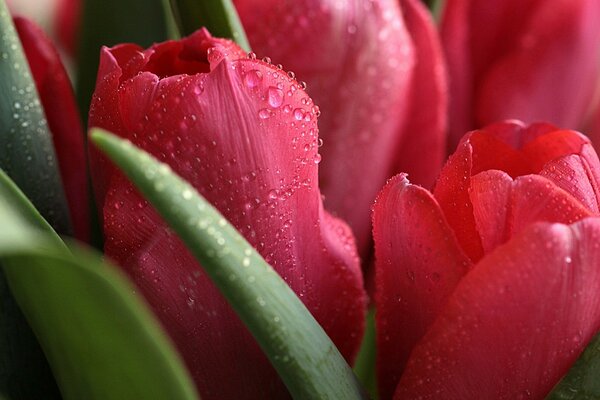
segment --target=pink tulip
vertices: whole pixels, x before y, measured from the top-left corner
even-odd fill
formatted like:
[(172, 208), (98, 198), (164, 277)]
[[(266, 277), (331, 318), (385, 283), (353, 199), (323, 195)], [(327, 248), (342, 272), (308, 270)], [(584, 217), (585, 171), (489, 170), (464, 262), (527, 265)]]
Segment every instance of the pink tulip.
[(282, 63), (308, 84), (307, 90), (322, 112), (319, 123), (323, 144), (323, 160), (320, 170), (320, 185), (325, 198), (325, 206), (350, 224), (357, 238), (358, 247), (364, 257), (368, 254), (370, 235), (370, 208), (379, 189), (393, 173), (406, 170), (417, 183), (430, 186), (441, 167), (445, 148), (446, 110), (446, 85), (440, 47), (434, 25), (428, 12), (418, 0), (386, 0), (342, 2), (327, 0), (308, 0), (289, 2), (270, 0), (235, 0), (236, 5), (254, 51)]
[(503, 122), (467, 134), (443, 169), (433, 192), (409, 183), (404, 173), (390, 180), (378, 197), (373, 216), (376, 260), (376, 285), (378, 369), (381, 399), (491, 399), (544, 398), (568, 370), (600, 327), (600, 297), (597, 289), (600, 284), (600, 217), (600, 162), (588, 139), (575, 131), (559, 130), (548, 124), (523, 125), (517, 122)]
[(505, 118), (517, 118), (526, 122), (549, 121), (561, 126), (583, 128), (589, 114), (595, 88), (600, 76), (600, 25), (597, 20), (600, 15), (600, 3), (596, 0), (447, 0), (443, 16), (441, 32), (448, 63), (450, 78), (450, 144), (452, 151), (464, 132)]
[[(276, 67), (245, 53), (233, 42), (214, 38), (204, 29), (184, 39), (157, 44), (145, 50), (135, 45), (125, 44), (102, 50), (97, 84), (90, 113), (90, 126), (102, 127), (128, 139), (168, 164), (222, 212), (277, 271), (296, 292), (350, 362), (354, 359), (361, 340), (366, 301), (354, 240), (347, 226), (324, 211), (318, 186), (318, 149), (317, 108), (298, 82)], [(264, 399), (287, 398), (287, 391), (252, 337), (185, 247), (125, 178), (94, 151), (93, 174), (98, 204), (102, 205), (107, 255), (117, 261), (133, 280), (151, 305), (182, 355), (203, 399)]]
[(27, 19), (15, 17), (14, 22), (28, 61), (52, 136), (55, 149), (68, 203), (75, 235), (78, 239), (89, 242), (90, 236), (88, 183), (83, 131), (71, 84), (57, 52), (50, 40), (39, 27)]

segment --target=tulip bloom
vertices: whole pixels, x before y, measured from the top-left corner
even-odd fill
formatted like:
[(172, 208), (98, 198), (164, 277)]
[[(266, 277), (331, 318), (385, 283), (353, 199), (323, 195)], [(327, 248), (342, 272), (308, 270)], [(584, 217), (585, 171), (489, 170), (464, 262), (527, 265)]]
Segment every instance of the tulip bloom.
[[(292, 287), (349, 361), (353, 360), (361, 340), (366, 301), (358, 259), (353, 238), (347, 226), (324, 211), (318, 186), (318, 147), (317, 108), (298, 82), (283, 71), (244, 52), (232, 42), (214, 38), (204, 29), (184, 39), (161, 43), (145, 50), (131, 43), (102, 49), (97, 83), (90, 112), (90, 125), (104, 128), (126, 138), (168, 164), (219, 209)], [(123, 267), (152, 306), (186, 362), (203, 399), (286, 398), (286, 390), (253, 338), (181, 242), (125, 178), (96, 153), (92, 159), (93, 175), (98, 203), (102, 208), (106, 241), (105, 252)]]
[(575, 131), (559, 130), (548, 124), (523, 125), (517, 122), (503, 122), (467, 134), (443, 169), (433, 193), (410, 183), (403, 174), (390, 180), (378, 197), (373, 216), (376, 260), (376, 285), (378, 369), (382, 399), (448, 399), (492, 399), (543, 398), (568, 370), (600, 327), (600, 299), (597, 288), (600, 283), (600, 217), (600, 162), (588, 139)]
[(320, 186), (325, 197), (325, 207), (347, 221), (354, 231), (361, 255), (367, 255), (370, 236), (370, 210), (373, 200), (387, 178), (400, 171), (407, 171), (418, 184), (430, 186), (441, 167), (445, 151), (446, 109), (446, 85), (440, 46), (435, 27), (428, 12), (418, 0), (333, 1), (329, 0), (305, 0), (290, 2), (271, 0), (235, 0), (236, 5), (254, 51), (282, 63), (308, 84), (307, 90), (323, 113), (319, 120), (320, 133), (323, 140), (323, 161), (320, 167)]
[(41, 29), (27, 19), (21, 18), (15, 18), (14, 23), (27, 58), (51, 133), (58, 160), (60, 172), (63, 182), (75, 235), (79, 239), (83, 241), (89, 241), (90, 229), (89, 216), (89, 202), (86, 159), (84, 148), (84, 137), (82, 127), (69, 78), (57, 52), (50, 40)]
[(586, 122), (600, 75), (598, 59), (600, 55), (600, 3), (596, 0), (491, 0), (487, 1), (467, 0), (448, 0), (445, 6), (441, 28), (442, 40), (446, 54), (450, 79), (450, 144), (452, 151), (464, 132), (507, 118), (517, 118), (526, 122), (547, 121), (562, 126), (582, 128)]

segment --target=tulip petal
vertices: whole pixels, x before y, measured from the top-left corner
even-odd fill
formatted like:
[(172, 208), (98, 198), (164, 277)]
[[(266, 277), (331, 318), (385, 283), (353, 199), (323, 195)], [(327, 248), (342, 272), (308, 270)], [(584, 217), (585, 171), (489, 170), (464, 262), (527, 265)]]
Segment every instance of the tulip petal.
[(448, 78), (450, 96), (448, 120), (449, 124), (448, 150), (451, 154), (455, 149), (462, 136), (473, 128), (473, 118), (471, 106), (473, 99), (472, 87), (474, 83), (472, 78), (473, 68), (470, 62), (469, 36), (468, 7), (469, 0), (447, 0), (445, 4), (440, 29), (441, 39), (447, 64), (449, 79)]
[(557, 185), (580, 201), (582, 205), (595, 214), (599, 213), (598, 203), (599, 199), (599, 195), (597, 183), (593, 174), (592, 170), (600, 167), (600, 165), (591, 166), (585, 158), (580, 155), (568, 155), (547, 163), (539, 174), (551, 180)]
[(434, 195), (463, 249), (472, 261), (476, 262), (483, 254), (483, 247), (477, 229), (473, 213), (473, 207), (468, 192), (471, 182), (471, 174), (473, 162), (473, 147), (466, 139), (459, 146), (456, 152), (449, 158), (442, 171), (434, 189)]
[(379, 391), (382, 400), (390, 398), (403, 370), (412, 348), (420, 340), (459, 281), (470, 266), (470, 262), (459, 246), (438, 205), (430, 193), (421, 187), (409, 184), (404, 173), (400, 174), (389, 181), (380, 194), (374, 207), (373, 219), (376, 263), (376, 307)]
[(419, 0), (402, 0), (401, 4), (406, 25), (414, 45), (416, 61), (410, 88), (409, 109), (403, 129), (403, 138), (396, 160), (395, 172), (409, 172), (411, 181), (427, 188), (431, 188), (443, 164), (446, 148), (447, 110), (447, 83), (442, 52), (434, 22), (427, 8)]
[[(325, 197), (325, 207), (349, 223), (353, 230), (362, 256), (368, 256), (370, 237), (370, 208), (378, 192), (395, 167), (402, 139), (401, 128), (411, 101), (409, 93), (415, 59), (415, 51), (397, 0), (383, 0), (375, 2), (353, 2), (307, 1), (285, 2), (274, 0), (235, 0), (236, 5), (254, 51), (282, 63), (308, 84), (307, 91), (323, 113), (318, 122), (323, 144), (323, 161), (320, 167), (320, 186)], [(428, 170), (428, 166), (415, 168), (415, 172)], [(426, 133), (414, 131), (409, 134), (420, 136)], [(423, 165), (430, 161), (423, 156)], [(417, 18), (410, 9), (411, 18)]]
[(509, 237), (510, 229), (509, 220), (510, 210), (509, 205), (513, 185), (513, 181), (511, 177), (503, 171), (493, 170), (488, 170), (471, 177), (471, 185), (469, 189), (469, 195), (473, 208), (473, 213), (478, 232), (481, 239), (484, 252), (487, 253), (506, 241)]
[[(595, 1), (554, 0), (556, 1), (537, 1), (530, 13), (530, 18), (522, 27), (517, 40), (504, 53), (496, 51), (494, 63), (481, 77), (481, 85), (476, 96), (477, 118), (479, 125), (507, 118), (517, 118), (527, 122), (550, 121), (560, 126), (578, 127), (586, 115), (593, 96), (600, 67), (597, 61), (599, 53), (598, 49), (600, 33), (600, 26), (597, 22), (597, 17), (600, 13), (600, 3)], [(510, 18), (515, 18), (519, 13), (514, 9)], [(485, 25), (474, 37), (488, 29)], [(480, 9), (487, 7), (487, 3), (481, 3)], [(564, 104), (564, 99), (568, 99), (568, 108)]]
[(583, 135), (575, 131), (569, 130), (555, 130), (555, 131), (538, 136), (522, 146), (522, 151), (527, 157), (531, 165), (532, 172), (539, 173), (548, 162), (569, 154), (577, 154), (581, 152), (584, 145), (589, 143), (589, 140)]
[[(324, 213), (317, 184), (318, 132), (313, 104), (296, 82), (274, 66), (247, 57), (238, 58), (242, 52), (233, 52), (205, 32), (183, 40), (207, 42), (201, 46), (190, 46), (197, 59), (209, 61), (211, 72), (191, 75), (177, 75), (157, 79), (153, 65), (146, 63), (145, 71), (123, 82), (97, 87), (94, 111), (90, 116), (91, 123), (102, 127), (116, 119), (117, 133), (167, 163), (224, 214), (297, 293), (349, 361), (355, 357), (363, 331), (366, 299), (353, 239), (347, 227)], [(287, 392), (257, 345), (221, 295), (196, 264), (183, 245), (120, 175), (109, 169), (108, 192), (103, 197), (107, 254), (117, 260), (136, 282), (157, 313), (182, 354), (196, 381), (200, 394), (207, 399), (286, 398)], [(119, 91), (118, 110), (107, 108), (103, 101)], [(173, 45), (172, 41), (145, 51), (146, 59), (165, 50), (156, 47)], [(115, 60), (108, 49), (103, 55), (107, 62)], [(100, 75), (100, 85), (106, 80)], [(96, 170), (95, 175), (107, 174)]]
[(512, 193), (510, 210), (511, 214), (511, 220), (510, 225), (512, 230), (511, 235), (515, 234), (534, 222), (554, 222), (566, 224), (570, 224), (589, 216), (595, 215), (570, 194), (554, 184), (548, 179), (538, 175), (529, 175), (517, 178), (514, 183)]
[(57, 155), (59, 167), (70, 211), (75, 236), (82, 241), (90, 241), (90, 218), (87, 173), (83, 130), (70, 81), (57, 51), (43, 31), (31, 22), (23, 18), (15, 18), (14, 22), (30, 66), (50, 130)]
[(600, 219), (589, 218), (570, 226), (543, 223), (532, 225), (507, 243), (488, 255), (463, 279), (426, 335), (413, 351), (406, 370), (395, 393), (395, 399), (494, 399), (543, 398), (566, 372), (600, 327), (600, 296), (597, 289), (600, 284)]

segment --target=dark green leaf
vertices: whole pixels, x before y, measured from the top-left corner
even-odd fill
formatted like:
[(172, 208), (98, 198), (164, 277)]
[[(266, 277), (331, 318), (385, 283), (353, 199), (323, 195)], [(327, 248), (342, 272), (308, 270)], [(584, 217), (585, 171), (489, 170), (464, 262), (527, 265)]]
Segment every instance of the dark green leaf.
[(83, 120), (87, 122), (87, 116), (92, 94), (94, 90), (98, 68), (99, 57), (101, 46), (110, 46), (121, 43), (135, 43), (141, 46), (146, 47), (154, 43), (166, 40), (169, 36), (168, 22), (170, 17), (168, 8), (165, 4), (165, 0), (85, 0), (84, 5), (81, 35), (78, 52), (77, 89), (77, 96)]
[(596, 336), (566, 375), (546, 398), (548, 400), (593, 400), (600, 399), (600, 333)]
[(146, 153), (134, 147), (131, 143), (96, 128), (91, 135), (92, 139), (132, 181), (178, 234), (249, 329), (283, 380), (293, 397), (299, 399), (342, 399), (347, 400), (364, 398), (363, 392), (352, 371), (327, 335), (287, 284), (218, 211), (166, 165), (161, 163)]
[[(33, 214), (26, 214), (33, 209), (25, 197), (14, 191), (15, 185), (6, 185), (6, 179), (0, 179), (0, 258), (12, 292), (20, 307), (40, 341), (65, 399), (197, 399), (193, 385), (178, 356), (146, 305), (135, 293), (134, 289), (116, 268), (102, 261), (100, 256), (73, 245), (70, 250), (57, 242), (57, 237)], [(49, 398), (45, 395), (35, 398)]]
[(50, 133), (27, 62), (4, 0), (0, 0), (0, 77), (0, 148), (0, 166), (25, 193), (52, 225), (62, 233), (70, 233), (69, 215)]
[(241, 47), (246, 51), (250, 51), (250, 46), (236, 10), (232, 0), (170, 0), (176, 20), (180, 27), (180, 31), (187, 36), (201, 27), (206, 27), (211, 33), (214, 36), (232, 39)]
[(366, 328), (361, 347), (354, 366), (354, 371), (360, 381), (367, 390), (370, 395), (371, 399), (378, 399), (376, 373), (376, 341), (375, 318), (375, 309), (371, 308), (367, 315)]

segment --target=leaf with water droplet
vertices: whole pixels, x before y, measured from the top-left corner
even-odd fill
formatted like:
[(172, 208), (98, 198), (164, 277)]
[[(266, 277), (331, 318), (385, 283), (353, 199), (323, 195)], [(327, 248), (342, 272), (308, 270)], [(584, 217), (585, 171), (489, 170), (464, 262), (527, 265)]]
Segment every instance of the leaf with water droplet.
[(546, 400), (590, 400), (600, 398), (600, 332), (590, 343), (586, 349), (569, 371), (546, 398)]
[[(366, 397), (350, 368), (333, 343), (296, 295), (274, 270), (215, 208), (210, 205), (196, 190), (168, 169), (161, 168), (162, 164), (148, 154), (136, 148), (129, 142), (99, 129), (94, 129), (91, 134), (92, 141), (118, 166), (177, 233), (249, 329), (279, 374), (294, 398), (362, 399)], [(183, 192), (190, 191), (194, 194), (191, 199), (184, 199)], [(202, 225), (189, 223), (190, 220), (203, 221)], [(157, 184), (161, 184), (162, 190), (155, 190)]]
[[(11, 290), (42, 346), (65, 399), (172, 399), (191, 400), (198, 399), (191, 378), (145, 302), (136, 295), (133, 288), (116, 267), (102, 261), (102, 256), (73, 245), (69, 249), (7, 176), (0, 172), (0, 233), (0, 259)], [(43, 382), (29, 380), (29, 385), (43, 390), (47, 385)], [(26, 398), (61, 398), (48, 392)], [(34, 359), (26, 359), (30, 371), (37, 370)], [(0, 388), (0, 397), (13, 392), (5, 393)], [(17, 353), (25, 357), (29, 353)]]
[(70, 233), (71, 229), (67, 205), (63, 190), (51, 136), (29, 67), (5, 3), (0, 2), (0, 85), (0, 144), (0, 167), (10, 176), (54, 227), (62, 233)]

